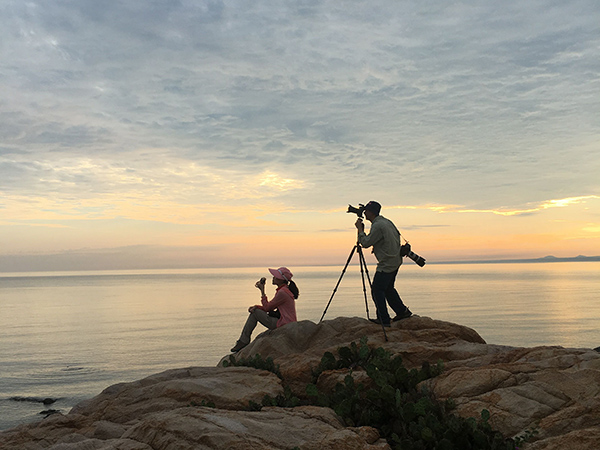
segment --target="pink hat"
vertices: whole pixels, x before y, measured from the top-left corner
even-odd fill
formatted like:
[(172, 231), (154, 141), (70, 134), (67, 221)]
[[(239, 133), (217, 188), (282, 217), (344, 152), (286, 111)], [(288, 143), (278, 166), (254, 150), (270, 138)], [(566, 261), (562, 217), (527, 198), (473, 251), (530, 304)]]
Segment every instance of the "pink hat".
[(277, 269), (272, 269), (270, 268), (268, 269), (271, 274), (276, 278), (290, 282), (293, 275), (289, 269), (285, 267), (281, 267)]

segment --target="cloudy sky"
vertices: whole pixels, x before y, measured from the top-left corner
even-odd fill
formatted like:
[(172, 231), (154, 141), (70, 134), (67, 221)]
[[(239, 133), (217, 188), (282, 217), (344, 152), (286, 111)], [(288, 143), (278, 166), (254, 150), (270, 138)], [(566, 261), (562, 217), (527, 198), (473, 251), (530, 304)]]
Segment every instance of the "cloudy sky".
[(0, 271), (266, 265), (343, 264), (355, 241), (354, 216), (345, 213), (347, 205), (377, 200), (418, 252), (431, 261), (526, 257), (600, 255), (600, 3), (596, 0), (461, 1), (370, 1), (32, 0), (0, 0)]

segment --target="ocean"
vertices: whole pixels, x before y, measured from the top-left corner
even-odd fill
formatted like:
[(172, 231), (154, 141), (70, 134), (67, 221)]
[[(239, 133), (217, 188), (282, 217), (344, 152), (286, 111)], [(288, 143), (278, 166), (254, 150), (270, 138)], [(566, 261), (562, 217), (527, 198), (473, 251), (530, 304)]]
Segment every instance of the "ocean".
[[(264, 268), (218, 269), (0, 274), (0, 430), (41, 419), (49, 409), (67, 413), (76, 403), (96, 395), (112, 384), (136, 380), (167, 369), (194, 366), (215, 366), (235, 343), (247, 316), (247, 307), (259, 302), (259, 292), (253, 285), (262, 275), (271, 280), (265, 267)], [(600, 262), (578, 262), (491, 264), (429, 264), (421, 268), (407, 261), (399, 271), (397, 287), (403, 300), (415, 314), (471, 326), (489, 343), (516, 346), (554, 345), (593, 348), (600, 346)], [(344, 274), (337, 290), (333, 293), (343, 267), (290, 267), (301, 293), (297, 303), (298, 319), (318, 322), (331, 298), (325, 320), (341, 316), (366, 317), (367, 305), (372, 318), (376, 314), (371, 300), (365, 305), (359, 267), (351, 265)], [(275, 289), (269, 284), (267, 290), (270, 299)], [(53, 403), (43, 404), (44, 399), (53, 399)], [(259, 324), (255, 335), (264, 330)]]

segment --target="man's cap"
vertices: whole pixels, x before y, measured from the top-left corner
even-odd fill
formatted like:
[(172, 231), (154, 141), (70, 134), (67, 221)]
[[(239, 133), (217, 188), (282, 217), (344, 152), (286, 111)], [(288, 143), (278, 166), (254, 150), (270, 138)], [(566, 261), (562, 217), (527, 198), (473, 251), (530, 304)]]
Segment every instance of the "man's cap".
[(379, 215), (381, 209), (381, 205), (378, 202), (374, 201), (369, 201), (365, 206), (365, 210), (371, 211), (377, 215)]
[(281, 267), (277, 269), (272, 269), (270, 268), (268, 269), (271, 274), (276, 278), (286, 281), (290, 282), (293, 276), (293, 275), (290, 270), (286, 267)]

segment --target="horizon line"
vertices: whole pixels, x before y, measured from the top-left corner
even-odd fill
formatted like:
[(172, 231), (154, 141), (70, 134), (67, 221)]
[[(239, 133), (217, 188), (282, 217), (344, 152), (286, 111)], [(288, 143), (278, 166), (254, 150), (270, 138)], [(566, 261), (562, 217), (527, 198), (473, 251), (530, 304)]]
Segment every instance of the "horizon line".
[(427, 263), (432, 264), (487, 264), (510, 263), (543, 263), (566, 262), (593, 262), (600, 261), (600, 256), (590, 256), (580, 255), (573, 257), (557, 257), (550, 255), (549, 256), (534, 258), (525, 258), (503, 259), (472, 260), (439, 261), (432, 261)]
[[(137, 268), (101, 269), (97, 268), (89, 269), (40, 270), (12, 271), (6, 271), (0, 270), (0, 277), (6, 277), (12, 274), (55, 274), (93, 272), (150, 272), (207, 270), (238, 269), (246, 269), (262, 267), (257, 265), (244, 265), (234, 266), (225, 265), (221, 266), (209, 266), (202, 267), (198, 266), (190, 267)], [(544, 257), (534, 258), (498, 259), (474, 260), (427, 261), (425, 265), (442, 265), (446, 264), (450, 265), (471, 264), (502, 264), (519, 263), (523, 264), (532, 263), (580, 262), (600, 262), (600, 256), (590, 256), (580, 255), (573, 257), (557, 257), (549, 255)], [(341, 264), (301, 264), (295, 267), (337, 267)], [(412, 261), (404, 261), (403, 264), (407, 264)], [(360, 264), (357, 263), (351, 263), (352, 266)]]

